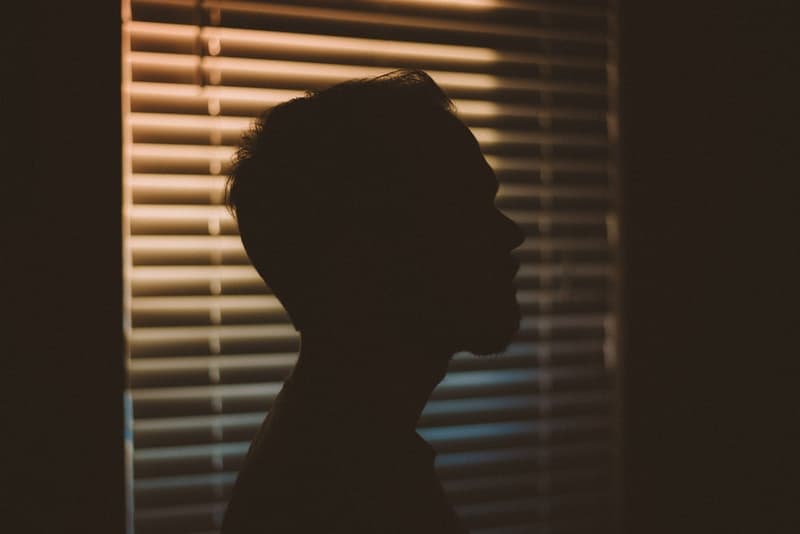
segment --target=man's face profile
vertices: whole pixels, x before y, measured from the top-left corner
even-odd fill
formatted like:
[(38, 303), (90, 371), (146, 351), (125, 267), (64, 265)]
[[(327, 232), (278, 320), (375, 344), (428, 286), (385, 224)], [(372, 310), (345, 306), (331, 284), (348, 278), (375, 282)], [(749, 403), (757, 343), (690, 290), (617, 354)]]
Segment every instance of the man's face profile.
[(450, 337), (456, 349), (483, 355), (503, 351), (519, 327), (520, 311), (512, 281), (520, 263), (511, 257), (510, 252), (522, 243), (523, 235), (519, 227), (500, 212), (495, 205), (498, 183), (493, 171), (486, 161), (475, 138), (466, 126), (456, 117), (448, 116), (426, 135), (430, 150), (422, 159), (427, 169), (429, 199), (414, 208), (422, 219), (418, 222), (429, 229), (424, 234), (429, 253), (417, 257), (428, 279), (421, 284), (428, 286), (430, 301), (427, 311), (442, 330), (441, 335)]

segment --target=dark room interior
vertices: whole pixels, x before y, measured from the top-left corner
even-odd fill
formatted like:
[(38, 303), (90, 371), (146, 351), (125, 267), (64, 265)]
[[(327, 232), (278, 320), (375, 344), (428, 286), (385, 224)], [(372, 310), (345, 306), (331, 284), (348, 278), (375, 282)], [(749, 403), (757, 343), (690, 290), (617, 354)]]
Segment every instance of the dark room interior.
[[(790, 2), (643, 2), (620, 0), (614, 8), (618, 16), (618, 86), (620, 291), (619, 372), (620, 415), (618, 500), (614, 502), (614, 521), (593, 531), (631, 534), (800, 532), (797, 514), (798, 476), (793, 462), (798, 448), (796, 295), (791, 292), (797, 256), (797, 193), (792, 193), (798, 117), (795, 92), (789, 90), (799, 48)], [(2, 341), (5, 410), (10, 416), (3, 438), (4, 532), (91, 533), (131, 532), (126, 451), (131, 439), (123, 393), (129, 385), (124, 362), (123, 242), (122, 125), (120, 98), (123, 13), (118, 2), (41, 3), (26, 6), (5, 31), (4, 122), (3, 160), (7, 165), (2, 253), (4, 318)]]

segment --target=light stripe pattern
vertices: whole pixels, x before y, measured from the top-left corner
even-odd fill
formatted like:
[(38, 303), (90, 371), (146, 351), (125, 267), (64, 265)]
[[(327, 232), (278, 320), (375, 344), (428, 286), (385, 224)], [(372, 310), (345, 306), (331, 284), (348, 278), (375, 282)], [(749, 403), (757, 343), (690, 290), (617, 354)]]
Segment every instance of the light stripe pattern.
[(136, 533), (217, 533), (231, 487), (250, 440), (295, 362), (298, 338), (280, 305), (247, 261), (232, 219), (222, 204), (224, 179), (241, 133), (262, 110), (312, 89), (401, 68), (423, 68), (445, 89), (477, 139), (500, 181), (497, 205), (526, 231), (517, 283), (524, 317), (519, 335), (505, 353), (485, 359), (459, 353), (425, 410), (418, 431), (438, 450), (437, 468), (452, 504), (474, 534), (612, 532), (616, 500), (617, 353), (616, 41), (616, 12), (607, 0), (543, 1), (505, 0), (356, 0), (275, 2), (192, 0), (123, 0), (124, 259), (128, 381), (133, 435), (131, 466), (132, 527)]

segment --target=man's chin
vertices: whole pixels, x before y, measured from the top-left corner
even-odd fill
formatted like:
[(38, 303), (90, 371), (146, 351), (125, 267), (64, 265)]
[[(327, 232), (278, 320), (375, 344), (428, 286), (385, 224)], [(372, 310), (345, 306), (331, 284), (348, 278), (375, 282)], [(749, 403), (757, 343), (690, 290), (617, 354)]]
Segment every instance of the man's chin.
[(521, 319), (517, 316), (502, 325), (499, 324), (476, 326), (472, 329), (473, 334), (466, 345), (465, 350), (479, 356), (484, 356), (495, 355), (503, 352), (508, 348), (519, 329)]

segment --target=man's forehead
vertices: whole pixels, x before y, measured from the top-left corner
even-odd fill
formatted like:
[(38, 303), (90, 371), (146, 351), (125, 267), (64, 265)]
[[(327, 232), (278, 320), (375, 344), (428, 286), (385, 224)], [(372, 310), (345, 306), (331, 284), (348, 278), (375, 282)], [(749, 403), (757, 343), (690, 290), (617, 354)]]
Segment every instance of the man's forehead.
[(446, 187), (457, 187), (465, 192), (494, 195), (499, 187), (494, 171), (484, 157), (477, 139), (465, 124), (456, 116), (450, 113), (441, 115), (419, 139), (423, 146), (426, 156), (422, 163), (430, 166), (436, 174), (432, 178)]

